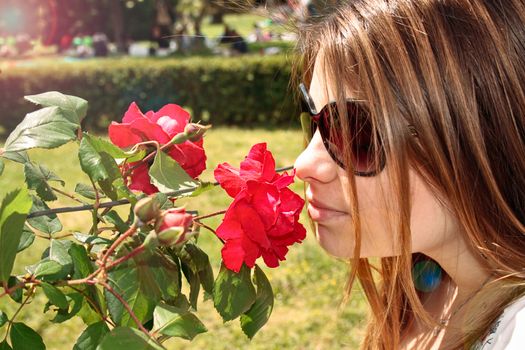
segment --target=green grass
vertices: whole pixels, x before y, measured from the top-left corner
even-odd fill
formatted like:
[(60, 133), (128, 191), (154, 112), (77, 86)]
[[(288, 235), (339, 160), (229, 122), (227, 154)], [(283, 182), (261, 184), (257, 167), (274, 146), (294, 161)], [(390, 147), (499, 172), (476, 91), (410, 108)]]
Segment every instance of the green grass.
[[(275, 303), (272, 315), (267, 325), (250, 342), (242, 332), (238, 320), (224, 324), (213, 307), (212, 302), (200, 299), (197, 314), (210, 331), (196, 337), (193, 342), (173, 338), (165, 343), (168, 349), (320, 349), (357, 348), (363, 332), (366, 307), (360, 292), (356, 292), (347, 306), (338, 313), (338, 306), (342, 298), (347, 269), (346, 264), (327, 255), (317, 244), (313, 233), (309, 232), (303, 244), (292, 246), (286, 260), (276, 269), (263, 268), (271, 282), (275, 293)], [(224, 128), (211, 129), (204, 141), (208, 156), (207, 169), (201, 178), (211, 181), (213, 170), (219, 163), (229, 162), (236, 167), (253, 144), (266, 141), (279, 166), (291, 165), (301, 150), (301, 133), (296, 130), (251, 130)], [(18, 315), (17, 322), (25, 322), (39, 332), (43, 337), (48, 349), (71, 349), (84, 327), (78, 316), (63, 324), (56, 325), (46, 321), (53, 317), (52, 313), (42, 314), (45, 301), (43, 295), (37, 295), (33, 302)], [(72, 192), (76, 182), (88, 182), (78, 166), (76, 144), (71, 144), (52, 151), (35, 150), (30, 152), (31, 159), (45, 165), (54, 171), (66, 181), (65, 191)], [(225, 209), (232, 200), (217, 188), (207, 193), (178, 204), (186, 204), (188, 209), (199, 209), (202, 214)], [(4, 196), (7, 190), (23, 184), (23, 171), (20, 165), (6, 161), (6, 168), (1, 178), (0, 199)], [(47, 244), (47, 240), (37, 239), (32, 247), (17, 256), (15, 273), (23, 273), (23, 266), (35, 263)], [(210, 256), (213, 268), (217, 273), (220, 263), (220, 242), (207, 231), (203, 231), (198, 243)], [(90, 215), (86, 213), (62, 214), (60, 219), (68, 230), (86, 231), (90, 224)], [(0, 309), (12, 316), (18, 305), (4, 297), (0, 302)], [(70, 200), (61, 198), (56, 202), (50, 204), (51, 208), (73, 204)], [(296, 183), (292, 187), (298, 194), (303, 192), (302, 184)], [(210, 219), (208, 223), (214, 228), (219, 224), (219, 219)], [(5, 330), (5, 325), (0, 331), (0, 341)], [(306, 223), (304, 215), (301, 222)]]

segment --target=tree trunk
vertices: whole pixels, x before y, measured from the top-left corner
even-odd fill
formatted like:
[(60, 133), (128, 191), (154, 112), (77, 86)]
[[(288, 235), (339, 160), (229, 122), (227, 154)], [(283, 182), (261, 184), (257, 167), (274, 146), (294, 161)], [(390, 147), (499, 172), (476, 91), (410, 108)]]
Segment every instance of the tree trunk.
[(110, 8), (112, 16), (111, 21), (113, 25), (113, 39), (116, 44), (119, 53), (126, 53), (126, 45), (124, 35), (124, 18), (122, 5), (121, 1), (117, 0), (110, 0)]

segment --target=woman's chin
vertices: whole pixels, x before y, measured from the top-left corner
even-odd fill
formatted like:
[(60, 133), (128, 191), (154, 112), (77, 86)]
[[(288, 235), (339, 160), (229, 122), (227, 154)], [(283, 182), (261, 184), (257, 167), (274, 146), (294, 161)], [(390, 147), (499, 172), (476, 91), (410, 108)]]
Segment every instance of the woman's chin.
[(353, 254), (353, 244), (350, 242), (345, 242), (349, 240), (350, 236), (348, 234), (341, 238), (341, 229), (337, 230), (332, 229), (326, 226), (317, 224), (316, 227), (316, 233), (315, 233), (317, 241), (322, 248), (330, 255), (340, 258), (350, 258)]

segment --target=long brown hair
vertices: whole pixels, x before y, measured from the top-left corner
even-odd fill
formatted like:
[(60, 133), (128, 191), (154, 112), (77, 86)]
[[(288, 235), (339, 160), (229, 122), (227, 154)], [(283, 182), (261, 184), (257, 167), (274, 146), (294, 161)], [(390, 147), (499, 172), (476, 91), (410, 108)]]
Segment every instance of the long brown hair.
[[(374, 147), (384, 149), (388, 165), (386, 169), (396, 197), (391, 198), (393, 233), (403, 249), (399, 256), (378, 259), (377, 265), (359, 256), (360, 228), (355, 182), (349, 168), (353, 224), (356, 242), (347, 288), (349, 292), (357, 278), (370, 304), (372, 311), (363, 345), (365, 349), (396, 349), (399, 345), (407, 319), (414, 316), (431, 327), (436, 324), (424, 310), (415, 290), (411, 275), (412, 257), (409, 225), (411, 208), (408, 169), (412, 168), (423, 178), (458, 220), (470, 248), (499, 281), (496, 288), (491, 282), (484, 296), (486, 308), (472, 317), (457, 336), (454, 348), (466, 347), (485, 334), (491, 323), (509, 302), (523, 293), (525, 257), (525, 4), (523, 0), (355, 0), (346, 2), (331, 13), (299, 28), (299, 58), (295, 64), (296, 80), (310, 81), (315, 59), (322, 59), (327, 82), (333, 82), (339, 107), (345, 109), (345, 85), (357, 86), (359, 98), (368, 102), (374, 134)], [(412, 136), (406, 125), (412, 125), (418, 136)], [(351, 140), (347, 139), (345, 149), (351, 150)], [(345, 131), (345, 122), (340, 127)]]

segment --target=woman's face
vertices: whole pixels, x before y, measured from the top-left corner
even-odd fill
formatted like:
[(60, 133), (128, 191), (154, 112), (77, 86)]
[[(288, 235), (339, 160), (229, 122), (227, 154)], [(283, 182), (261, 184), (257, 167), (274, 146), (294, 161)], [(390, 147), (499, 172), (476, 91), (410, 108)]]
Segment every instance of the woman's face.
[[(337, 165), (326, 150), (318, 130), (316, 131), (311, 142), (295, 161), (297, 176), (308, 184), (307, 195), (309, 214), (316, 224), (316, 237), (321, 246), (331, 255), (343, 258), (352, 257), (355, 241), (350, 211), (351, 205), (349, 181), (346, 171)], [(384, 199), (393, 199), (393, 193), (387, 174), (388, 162), (385, 169), (376, 176), (355, 178), (362, 235), (360, 257), (383, 257), (399, 255), (401, 251), (394, 238), (395, 224), (390, 221), (388, 213), (396, 210)], [(412, 205), (410, 224), (412, 235), (412, 252), (421, 252), (432, 256), (447, 248), (459, 236), (456, 222), (450, 213), (440, 203), (423, 180), (411, 169), (409, 173), (411, 190), (410, 194)], [(325, 81), (321, 63), (317, 59), (310, 88), (310, 93), (318, 110), (334, 99), (335, 93), (330, 90), (330, 82)], [(347, 89), (347, 98), (353, 98), (352, 89)], [(397, 217), (395, 211), (393, 216)]]

